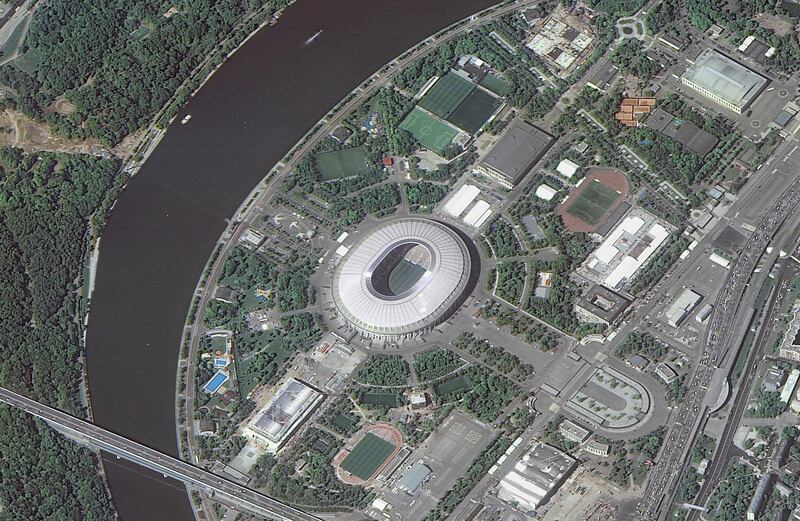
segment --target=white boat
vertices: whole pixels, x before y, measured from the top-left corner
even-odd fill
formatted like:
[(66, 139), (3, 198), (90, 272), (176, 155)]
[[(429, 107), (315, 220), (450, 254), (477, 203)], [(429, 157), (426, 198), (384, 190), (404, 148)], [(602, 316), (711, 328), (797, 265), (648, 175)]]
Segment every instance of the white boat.
[(191, 114), (188, 114), (181, 120), (181, 124), (184, 125), (192, 118)]

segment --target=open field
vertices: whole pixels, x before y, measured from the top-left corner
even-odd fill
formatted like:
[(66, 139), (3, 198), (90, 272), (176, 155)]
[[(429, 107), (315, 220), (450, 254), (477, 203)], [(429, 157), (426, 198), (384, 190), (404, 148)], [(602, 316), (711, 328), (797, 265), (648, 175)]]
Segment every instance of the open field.
[(449, 122), (471, 134), (475, 133), (479, 130), (501, 105), (501, 100), (480, 89), (474, 89), (459, 105), (452, 113), (448, 119)]
[(416, 106), (400, 125), (400, 128), (409, 131), (414, 137), (418, 141), (425, 147), (438, 154), (442, 153), (458, 134), (457, 130), (451, 126), (435, 118)]
[(474, 84), (452, 72), (448, 72), (444, 77), (440, 78), (419, 102), (419, 106), (440, 117), (446, 120), (461, 103), (475, 88)]
[(324, 180), (331, 180), (344, 178), (364, 174), (368, 169), (366, 154), (362, 146), (340, 150), (321, 153), (316, 156), (317, 165), (321, 175)]

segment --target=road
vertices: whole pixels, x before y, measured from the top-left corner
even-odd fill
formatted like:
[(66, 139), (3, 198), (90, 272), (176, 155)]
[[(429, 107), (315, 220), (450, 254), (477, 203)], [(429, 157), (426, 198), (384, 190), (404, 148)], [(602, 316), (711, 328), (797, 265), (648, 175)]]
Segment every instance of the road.
[[(635, 520), (659, 520), (659, 513), (667, 510), (663, 500), (669, 497), (676, 486), (687, 451), (699, 424), (709, 384), (715, 372), (731, 349), (737, 349), (736, 341), (741, 315), (748, 313), (749, 305), (741, 305), (754, 270), (765, 249), (787, 217), (800, 204), (800, 179), (796, 179), (783, 193), (778, 196), (771, 208), (767, 211), (743, 248), (714, 304), (714, 311), (707, 332), (707, 336), (700, 362), (688, 386), (689, 391), (677, 414), (676, 421), (665, 443), (657, 465), (652, 471)], [(772, 157), (781, 157), (780, 150), (793, 145), (793, 140), (783, 143)]]
[(105, 451), (127, 460), (182, 481), (200, 490), (213, 495), (217, 500), (230, 505), (237, 509), (273, 519), (289, 521), (320, 521), (320, 518), (304, 512), (267, 496), (178, 459), (53, 408), (42, 404), (0, 386), (0, 401), (29, 413), (42, 419), (61, 430), (67, 430), (93, 448)]

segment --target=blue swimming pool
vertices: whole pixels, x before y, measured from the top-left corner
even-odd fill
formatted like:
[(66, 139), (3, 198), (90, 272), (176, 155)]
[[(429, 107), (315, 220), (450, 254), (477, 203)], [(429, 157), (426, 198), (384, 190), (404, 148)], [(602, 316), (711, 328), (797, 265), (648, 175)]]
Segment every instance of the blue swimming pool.
[(229, 378), (229, 375), (219, 370), (203, 387), (204, 391), (210, 394), (214, 394)]

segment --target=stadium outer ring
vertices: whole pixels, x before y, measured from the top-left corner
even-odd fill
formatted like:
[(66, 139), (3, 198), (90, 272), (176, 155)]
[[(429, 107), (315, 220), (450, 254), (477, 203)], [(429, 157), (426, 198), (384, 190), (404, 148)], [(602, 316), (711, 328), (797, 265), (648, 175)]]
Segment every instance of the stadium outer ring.
[[(364, 337), (388, 340), (409, 338), (429, 330), (445, 321), (463, 302), (464, 293), (470, 281), (473, 267), (469, 248), (460, 234), (449, 226), (431, 219), (414, 217), (408, 217), (394, 220), (384, 223), (371, 230), (351, 247), (340, 261), (334, 273), (331, 287), (334, 304), (347, 323)], [(343, 268), (355, 253), (380, 230), (403, 222), (412, 222), (422, 224), (445, 232), (449, 240), (457, 245), (463, 262), (463, 267), (458, 281), (427, 315), (410, 323), (394, 326), (385, 326), (376, 324), (357, 315), (348, 307), (339, 289)], [(371, 258), (368, 264), (372, 264), (381, 253), (385, 254), (404, 244), (415, 242), (428, 249), (437, 264), (439, 260), (439, 247), (426, 238), (417, 236), (403, 236), (390, 241), (381, 248), (377, 254)], [(420, 283), (415, 284), (415, 290), (410, 295), (406, 294), (399, 302), (388, 297), (382, 302), (378, 301), (380, 297), (372, 288), (370, 282), (362, 284), (363, 293), (373, 300), (374, 304), (390, 306), (406, 302), (424, 290), (428, 285), (417, 287)], [(432, 273), (431, 278), (435, 277), (437, 273)]]

